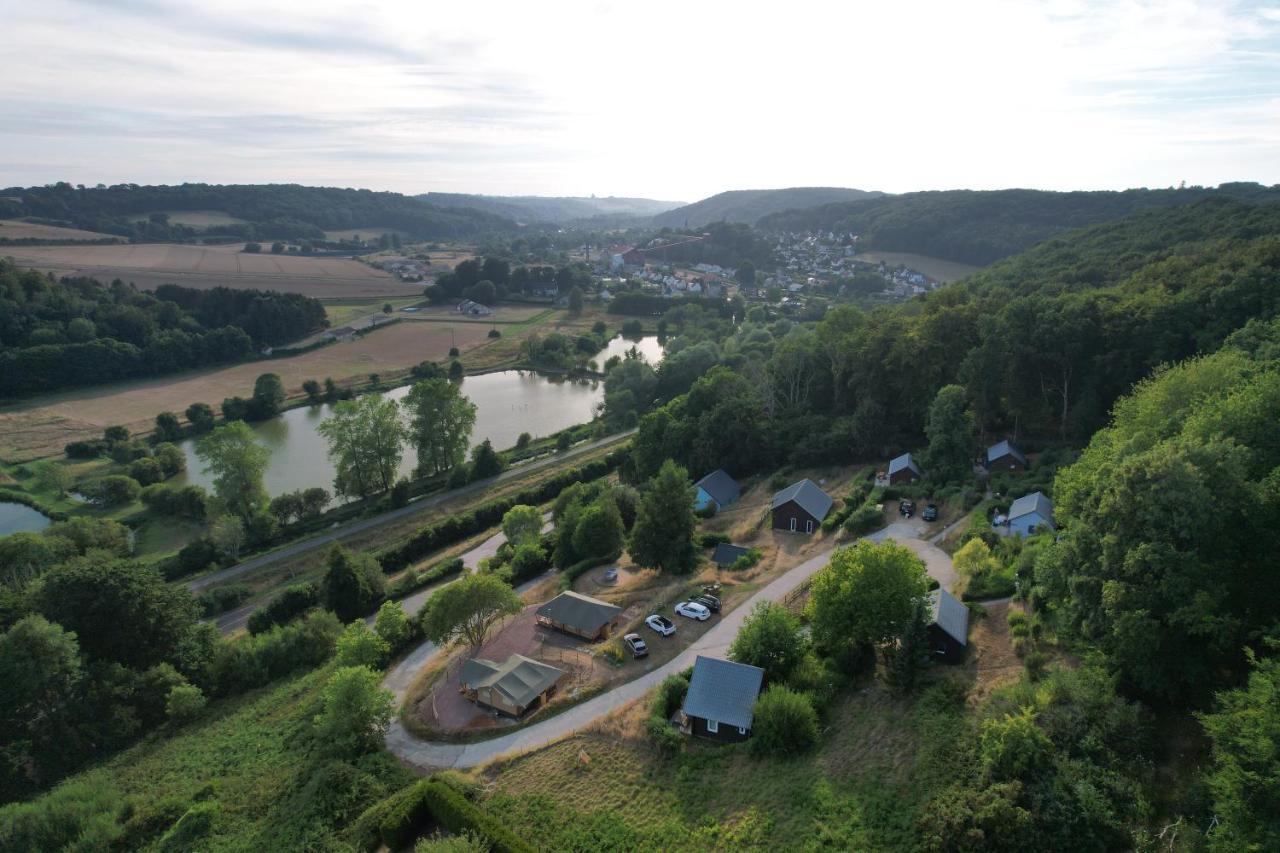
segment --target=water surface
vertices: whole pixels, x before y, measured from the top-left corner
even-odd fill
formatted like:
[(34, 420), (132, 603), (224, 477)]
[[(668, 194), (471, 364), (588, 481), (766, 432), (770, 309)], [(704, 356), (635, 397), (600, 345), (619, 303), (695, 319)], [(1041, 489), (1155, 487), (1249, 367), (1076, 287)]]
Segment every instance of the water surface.
[(21, 503), (11, 502), (0, 502), (0, 536), (21, 532), (37, 532), (46, 528), (52, 524), (52, 520), (38, 511)]

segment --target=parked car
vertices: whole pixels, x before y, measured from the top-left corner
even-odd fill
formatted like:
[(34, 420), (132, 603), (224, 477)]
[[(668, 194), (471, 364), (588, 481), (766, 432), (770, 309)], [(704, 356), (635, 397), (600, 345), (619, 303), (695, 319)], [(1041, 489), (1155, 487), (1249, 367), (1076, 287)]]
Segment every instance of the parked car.
[(710, 618), (711, 613), (709, 609), (701, 604), (690, 601), (678, 603), (674, 609), (677, 614), (700, 621), (704, 621)]
[(705, 607), (713, 613), (719, 613), (722, 608), (722, 604), (719, 598), (713, 595), (707, 594), (694, 597), (693, 602), (700, 604)]
[(931, 503), (926, 506), (921, 515), (922, 520), (926, 522), (933, 522), (937, 520), (939, 512), (936, 504)]
[(673, 622), (665, 617), (655, 614), (646, 618), (645, 624), (653, 630), (663, 636), (669, 636), (675, 633), (676, 627)]
[(646, 643), (638, 634), (630, 633), (624, 636), (623, 640), (624, 644), (631, 652), (634, 658), (648, 657), (649, 652)]
[(915, 511), (915, 505), (913, 501), (905, 499), (900, 501), (899, 510), (902, 517), (907, 518), (912, 517)]

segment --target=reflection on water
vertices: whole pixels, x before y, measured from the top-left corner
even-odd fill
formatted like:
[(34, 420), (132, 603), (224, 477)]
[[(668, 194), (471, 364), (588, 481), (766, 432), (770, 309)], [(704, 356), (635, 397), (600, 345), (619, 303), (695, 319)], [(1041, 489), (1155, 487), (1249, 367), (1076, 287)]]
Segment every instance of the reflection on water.
[(47, 527), (52, 523), (51, 519), (34, 509), (23, 504), (11, 502), (0, 502), (0, 536), (21, 532), (37, 532)]

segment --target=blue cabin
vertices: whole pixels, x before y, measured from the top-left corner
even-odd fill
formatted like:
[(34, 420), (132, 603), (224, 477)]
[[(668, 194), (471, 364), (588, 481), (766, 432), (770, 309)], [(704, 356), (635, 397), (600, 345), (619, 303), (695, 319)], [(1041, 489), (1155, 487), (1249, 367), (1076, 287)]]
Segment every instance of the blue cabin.
[(1054, 530), (1056, 526), (1054, 519), (1052, 501), (1045, 495), (1039, 491), (1023, 496), (1014, 501), (1009, 510), (1008, 521), (1010, 533), (1023, 536), (1027, 536), (1048, 530)]
[(737, 501), (740, 496), (740, 485), (721, 468), (704, 477), (695, 484), (696, 492), (695, 509), (701, 510), (711, 506), (718, 512), (725, 507)]

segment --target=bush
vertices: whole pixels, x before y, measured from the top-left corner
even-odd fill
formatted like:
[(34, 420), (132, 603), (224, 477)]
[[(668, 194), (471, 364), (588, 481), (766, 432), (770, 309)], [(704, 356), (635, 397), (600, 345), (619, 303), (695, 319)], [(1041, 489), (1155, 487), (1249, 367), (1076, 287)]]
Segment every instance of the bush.
[(751, 548), (744, 554), (735, 559), (728, 567), (729, 571), (739, 572), (748, 570), (758, 564), (763, 555), (760, 549)]
[(166, 715), (171, 722), (180, 723), (188, 721), (197, 716), (207, 703), (202, 691), (196, 686), (191, 684), (180, 684), (174, 686), (170, 689), (166, 698)]
[(602, 557), (593, 557), (585, 559), (566, 568), (561, 571), (559, 586), (561, 590), (567, 590), (576, 579), (591, 569), (617, 560), (621, 554), (616, 553)]
[(424, 783), (424, 801), (431, 816), (443, 828), (455, 834), (474, 832), (487, 840), (495, 853), (532, 853), (534, 848), (520, 838), (493, 815), (470, 802), (455, 788), (436, 780), (429, 780)]
[(314, 583), (306, 582), (287, 587), (249, 617), (247, 625), (250, 634), (260, 634), (277, 625), (286, 624), (318, 604), (320, 600), (319, 587)]
[(675, 712), (682, 706), (689, 687), (689, 679), (687, 675), (681, 674), (676, 674), (667, 677), (659, 686), (652, 703), (652, 713), (666, 722), (671, 719)]
[(491, 328), (488, 333), (488, 337), (491, 339), (496, 339), (501, 338), (501, 332), (495, 328)]
[(666, 755), (673, 755), (679, 752), (684, 743), (684, 738), (680, 731), (667, 719), (652, 715), (646, 722), (646, 728), (653, 742), (655, 749), (660, 753)]
[(766, 690), (756, 702), (750, 748), (754, 755), (795, 755), (807, 751), (817, 744), (819, 736), (818, 717), (809, 697), (777, 683)]
[(197, 597), (197, 603), (201, 606), (202, 615), (207, 618), (219, 615), (235, 608), (251, 596), (253, 590), (246, 584), (234, 584), (212, 588), (207, 590)]
[(402, 598), (417, 590), (443, 579), (462, 572), (464, 567), (461, 557), (452, 557), (419, 572), (408, 572), (400, 578), (388, 585), (386, 591), (387, 597), (393, 599)]
[(110, 475), (86, 482), (78, 489), (82, 495), (91, 502), (108, 507), (121, 506), (137, 500), (141, 492), (141, 485), (131, 477), (119, 475)]
[(708, 549), (716, 547), (719, 544), (727, 544), (731, 542), (731, 538), (727, 535), (722, 533), (709, 531), (696, 534), (695, 538), (695, 542), (698, 547)]
[(92, 440), (90, 441), (78, 441), (67, 444), (64, 449), (68, 458), (75, 459), (94, 459), (106, 452), (108, 446), (106, 442), (101, 440)]
[(314, 611), (304, 618), (286, 625), (274, 627), (262, 634), (249, 636), (223, 643), (216, 647), (209, 669), (211, 692), (218, 696), (234, 695), (266, 684), (302, 666), (313, 667), (325, 661), (332, 655), (336, 641), (343, 628), (334, 615), (326, 611)]
[(207, 537), (201, 537), (185, 545), (177, 554), (160, 562), (158, 568), (166, 580), (173, 580), (203, 570), (211, 565), (219, 563), (221, 553), (217, 546)]
[(882, 522), (883, 514), (873, 503), (866, 503), (848, 515), (843, 525), (845, 531), (851, 535), (860, 536), (870, 532), (879, 527)]

